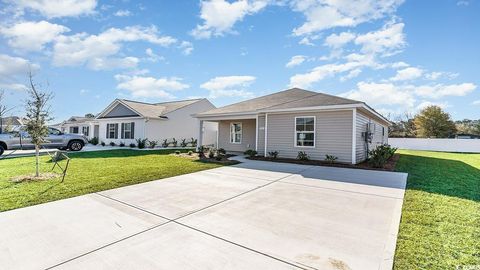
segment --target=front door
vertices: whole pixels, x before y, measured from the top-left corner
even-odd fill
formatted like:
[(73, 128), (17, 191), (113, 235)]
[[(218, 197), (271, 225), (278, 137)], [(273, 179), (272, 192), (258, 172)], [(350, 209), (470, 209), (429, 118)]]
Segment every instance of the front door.
[(99, 125), (94, 125), (94, 137), (99, 138)]

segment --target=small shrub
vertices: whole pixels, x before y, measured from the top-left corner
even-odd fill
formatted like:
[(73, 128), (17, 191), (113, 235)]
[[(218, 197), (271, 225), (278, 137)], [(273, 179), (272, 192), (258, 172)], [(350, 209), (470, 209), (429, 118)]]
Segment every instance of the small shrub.
[(204, 146), (200, 146), (199, 148), (198, 146), (198, 151), (197, 151), (199, 155), (199, 158), (204, 158), (205, 156), (205, 148)]
[(105, 146), (106, 145), (105, 142), (102, 141), (100, 144), (102, 145), (100, 146)]
[(188, 155), (191, 156), (193, 155), (193, 151), (188, 151)]
[(125, 145), (125, 143), (124, 142), (120, 142), (119, 145), (120, 147), (124, 147)]
[(217, 151), (219, 153), (225, 155), (226, 154), (226, 150), (222, 148), (218, 148)]
[(167, 139), (165, 139), (161, 142), (163, 143), (161, 144), (163, 148), (167, 148), (169, 144)]
[(197, 139), (196, 139), (192, 137), (190, 141), (191, 146), (193, 147), (197, 147)]
[(217, 161), (221, 161), (224, 157), (225, 155), (218, 152), (217, 153), (215, 157), (215, 158)]
[(93, 145), (98, 145), (99, 141), (100, 140), (96, 137), (93, 137), (93, 138), (89, 140), (89, 143)]
[(135, 148), (136, 146), (136, 144), (132, 143), (131, 143), (128, 145), (132, 148)]
[(378, 146), (374, 149), (368, 152), (369, 156), (368, 162), (372, 167), (379, 168), (383, 168), (390, 158), (393, 156), (397, 149), (387, 144), (383, 144)]
[(140, 149), (144, 149), (146, 146), (146, 142), (147, 144), (148, 139), (144, 138), (146, 139), (139, 139), (141, 138), (137, 139), (136, 138), (137, 146)]
[(180, 155), (181, 153), (181, 151), (177, 150), (175, 152), (176, 155)]
[(277, 151), (270, 151), (272, 152), (268, 152), (268, 156), (273, 159), (276, 159), (278, 156), (279, 152)]
[(310, 158), (306, 152), (304, 151), (299, 151), (297, 155), (297, 159), (299, 160), (306, 161), (310, 159)]
[(186, 139), (182, 139), (180, 145), (180, 146), (184, 148), (185, 147), (186, 147), (188, 143), (187, 144)]
[(208, 158), (214, 158), (215, 156), (215, 149), (212, 148), (208, 150)]
[(255, 157), (257, 155), (257, 151), (250, 149), (249, 149), (245, 151), (244, 154), (249, 156), (250, 157)]
[(113, 147), (114, 146), (116, 146), (116, 143), (112, 141), (112, 142), (109, 143), (109, 145)]
[(325, 161), (327, 161), (327, 162), (332, 164), (333, 163), (339, 158), (333, 155), (328, 155), (328, 153), (325, 157)]
[(171, 143), (173, 147), (177, 147), (178, 141), (174, 138), (173, 138)]
[(150, 148), (152, 149), (155, 148), (158, 143), (157, 141), (149, 141), (148, 143)]

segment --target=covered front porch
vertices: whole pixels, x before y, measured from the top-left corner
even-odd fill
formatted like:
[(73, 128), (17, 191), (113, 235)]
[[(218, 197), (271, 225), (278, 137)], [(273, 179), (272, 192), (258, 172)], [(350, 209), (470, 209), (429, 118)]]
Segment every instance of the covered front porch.
[(203, 145), (204, 133), (202, 131), (206, 122), (214, 122), (218, 124), (218, 128), (216, 142), (216, 147), (225, 149), (226, 151), (233, 152), (243, 152), (249, 149), (256, 150), (258, 151), (258, 142), (259, 138), (258, 133), (259, 128), (257, 115), (252, 115), (248, 116), (243, 116), (215, 118), (207, 118), (199, 119), (199, 139), (198, 146)]

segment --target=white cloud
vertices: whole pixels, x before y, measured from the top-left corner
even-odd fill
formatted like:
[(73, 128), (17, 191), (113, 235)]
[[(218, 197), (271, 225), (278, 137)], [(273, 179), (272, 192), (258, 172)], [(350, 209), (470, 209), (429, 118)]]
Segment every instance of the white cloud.
[(347, 75), (340, 78), (341, 81), (345, 81), (359, 76), (362, 71), (360, 68), (356, 68), (356, 69), (351, 70)]
[(480, 100), (477, 100), (472, 103), (474, 105), (480, 105)]
[(158, 98), (172, 99), (174, 96), (171, 92), (177, 91), (189, 88), (189, 85), (182, 83), (180, 78), (173, 77), (169, 78), (165, 77), (161, 78), (148, 77), (140, 76), (133, 76), (116, 74), (115, 78), (118, 82), (117, 89), (127, 90), (133, 97)]
[(330, 0), (320, 0), (316, 1), (310, 0), (294, 0), (290, 2), (293, 10), (304, 13), (307, 22), (292, 31), (296, 36), (305, 35), (331, 28), (338, 27), (353, 27), (361, 23), (382, 18), (394, 12), (399, 5), (404, 2), (401, 0), (358, 0), (353, 5), (351, 1), (343, 0), (336, 1)]
[(458, 73), (444, 72), (431, 72), (426, 74), (425, 73), (425, 78), (429, 80), (437, 80), (443, 78), (449, 79), (453, 79), (457, 77), (458, 77), (459, 74)]
[(339, 34), (332, 34), (327, 37), (324, 44), (329, 47), (335, 48), (339, 48), (350, 42), (354, 39), (356, 35), (352, 33), (348, 32), (343, 32)]
[(303, 37), (299, 42), (300, 45), (315, 46), (315, 44), (311, 42), (310, 38), (306, 37)]
[(6, 0), (15, 5), (17, 9), (22, 10), (29, 9), (37, 12), (48, 18), (66, 17), (93, 14), (97, 5), (97, 0)]
[(402, 69), (397, 71), (396, 75), (393, 77), (389, 79), (393, 81), (398, 81), (413, 80), (421, 77), (424, 71), (422, 69), (414, 67), (407, 67), (409, 68)]
[(200, 18), (204, 21), (202, 25), (197, 25), (195, 29), (191, 33), (196, 39), (207, 39), (212, 36), (220, 36), (233, 31), (232, 29), (236, 22), (241, 21), (247, 15), (255, 14), (265, 8), (268, 2), (267, 0), (239, 0), (231, 2), (223, 0), (206, 0), (201, 2), (201, 7)]
[(421, 103), (416, 106), (416, 110), (419, 111), (429, 106), (437, 106), (443, 109), (450, 107), (451, 106), (447, 103), (449, 102), (440, 102), (442, 103), (436, 102), (426, 101), (422, 101)]
[(134, 67), (135, 62), (134, 57), (127, 57), (119, 58), (114, 56), (120, 52), (123, 42), (143, 41), (166, 47), (177, 42), (177, 40), (169, 36), (163, 36), (159, 35), (157, 30), (154, 26), (146, 28), (137, 26), (131, 26), (123, 29), (111, 28), (97, 35), (90, 35), (83, 33), (67, 36), (60, 36), (57, 38), (53, 48), (53, 63), (57, 66), (68, 66), (87, 65), (87, 67), (94, 69), (106, 69), (118, 67)]
[(127, 17), (132, 15), (132, 13), (128, 10), (119, 10), (115, 12), (114, 15), (114, 16), (121, 17)]
[(210, 93), (209, 97), (213, 99), (221, 97), (235, 97), (250, 98), (254, 96), (253, 93), (246, 90), (256, 79), (254, 76), (225, 76), (221, 77), (217, 77), (213, 78), (206, 82), (200, 85), (200, 87), (209, 91)]
[(415, 87), (414, 92), (419, 96), (424, 97), (435, 98), (435, 99), (447, 96), (465, 96), (473, 91), (478, 87), (472, 83), (463, 83), (461, 84), (456, 84), (446, 85), (442, 84), (430, 85), (426, 85)]
[(182, 41), (180, 45), (179, 46), (180, 50), (181, 48), (184, 55), (190, 55), (192, 52), (194, 48), (193, 49), (193, 44), (190, 42), (186, 41)]
[(301, 55), (296, 55), (295, 57), (294, 55), (286, 65), (287, 68), (289, 68), (302, 64), (306, 59), (306, 57)]
[(359, 82), (356, 89), (342, 95), (351, 99), (363, 101), (370, 105), (374, 106), (383, 105), (398, 105), (406, 109), (413, 108), (414, 104), (416, 100), (410, 89), (399, 86), (389, 83), (375, 83)]
[(354, 43), (361, 46), (361, 52), (368, 54), (378, 54), (382, 56), (390, 56), (399, 52), (406, 46), (405, 35), (403, 32), (404, 24), (402, 23), (388, 23), (382, 27), (382, 29), (357, 36)]
[(44, 49), (44, 45), (51, 42), (64, 32), (70, 31), (70, 29), (64, 26), (50, 23), (46, 21), (41, 21), (37, 22), (21, 22), (11, 26), (12, 27), (0, 27), (0, 33), (8, 39), (8, 45), (18, 50), (29, 51), (39, 51)]
[(154, 52), (151, 48), (147, 48), (145, 52), (148, 57), (147, 60), (151, 62), (157, 62), (161, 60), (165, 60), (164, 57), (160, 56), (155, 53)]
[(27, 88), (22, 84), (17, 81), (25, 81), (30, 70), (34, 71), (39, 69), (39, 65), (33, 64), (29, 61), (23, 58), (18, 57), (14, 57), (4, 54), (0, 54), (0, 63), (2, 63), (0, 66), (0, 89), (22, 90)]
[(409, 64), (402, 61), (399, 62), (396, 62), (391, 64), (391, 67), (395, 69), (399, 68), (403, 68), (411, 66)]

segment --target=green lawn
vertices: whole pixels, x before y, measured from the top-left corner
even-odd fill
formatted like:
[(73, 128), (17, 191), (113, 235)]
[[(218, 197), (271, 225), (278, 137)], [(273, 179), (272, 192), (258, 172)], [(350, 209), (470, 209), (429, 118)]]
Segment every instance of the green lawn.
[[(178, 175), (214, 168), (220, 166), (212, 163), (204, 163), (172, 155), (170, 150), (140, 151), (126, 149), (109, 151), (83, 152), (70, 154), (71, 160), (67, 175), (64, 182), (60, 184), (60, 179), (23, 183), (14, 183), (10, 180), (13, 176), (34, 173), (34, 157), (13, 158), (0, 160), (0, 211), (4, 211), (90, 193)], [(45, 172), (49, 171), (53, 163), (49, 162), (49, 156), (41, 156), (41, 169)]]
[[(415, 151), (402, 151), (396, 170), (409, 173), (408, 183), (403, 206), (402, 217), (394, 264), (394, 269), (399, 270), (424, 269), (434, 270), (457, 269), (478, 269), (480, 265), (480, 154), (447, 153), (441, 152)], [(475, 266), (478, 268), (468, 268), (464, 266)]]

